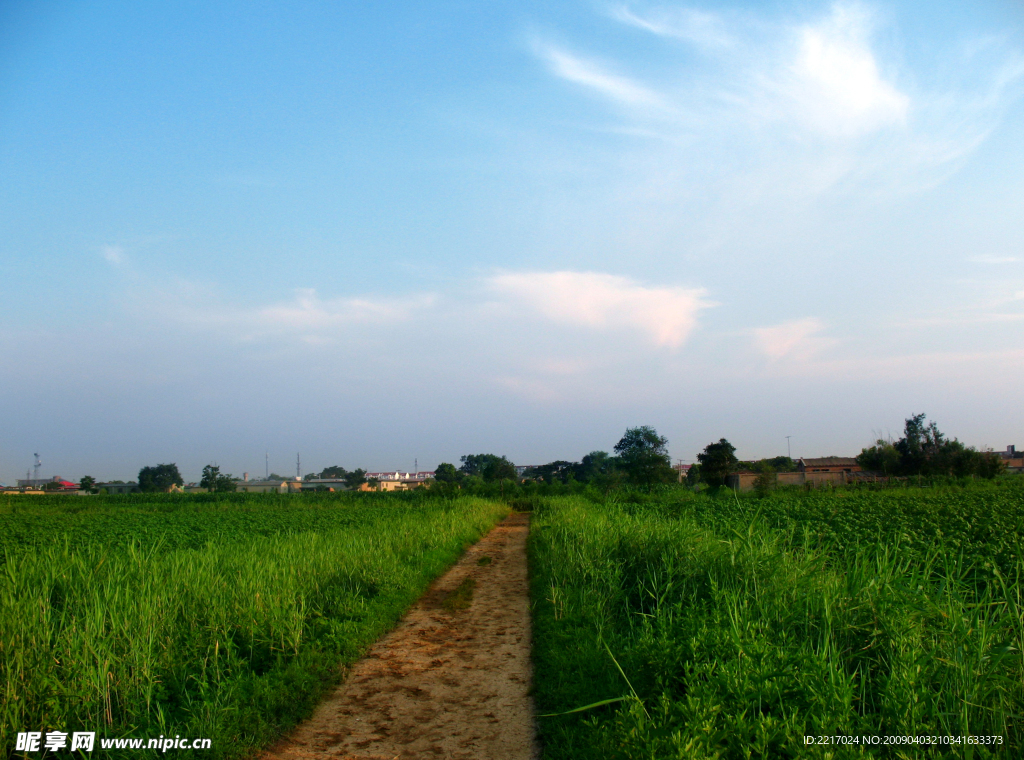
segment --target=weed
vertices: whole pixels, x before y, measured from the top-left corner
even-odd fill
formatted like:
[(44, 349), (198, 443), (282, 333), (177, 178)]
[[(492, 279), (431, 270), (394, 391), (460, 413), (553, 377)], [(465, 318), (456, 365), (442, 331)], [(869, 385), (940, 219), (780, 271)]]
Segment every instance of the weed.
[(108, 737), (178, 735), (213, 739), (212, 757), (248, 756), (310, 713), (318, 698), (339, 678), (340, 667), (356, 660), (469, 544), (509, 512), (506, 505), (471, 497), (450, 501), (366, 495), (285, 496), (232, 494), (228, 499), (176, 496), (95, 498), (86, 509), (82, 497), (34, 497), (34, 504), (0, 511), (0, 739), (0, 758), (12, 754), (17, 731), (89, 729)]
[(465, 577), (456, 589), (447, 594), (441, 605), (450, 612), (467, 609), (471, 606), (476, 582), (474, 578), (470, 577)]

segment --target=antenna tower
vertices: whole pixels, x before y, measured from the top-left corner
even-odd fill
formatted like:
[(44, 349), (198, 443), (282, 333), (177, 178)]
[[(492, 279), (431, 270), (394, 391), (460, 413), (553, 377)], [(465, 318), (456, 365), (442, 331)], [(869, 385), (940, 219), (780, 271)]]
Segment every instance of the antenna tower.
[(414, 474), (419, 472), (418, 467), (418, 458), (414, 458)]

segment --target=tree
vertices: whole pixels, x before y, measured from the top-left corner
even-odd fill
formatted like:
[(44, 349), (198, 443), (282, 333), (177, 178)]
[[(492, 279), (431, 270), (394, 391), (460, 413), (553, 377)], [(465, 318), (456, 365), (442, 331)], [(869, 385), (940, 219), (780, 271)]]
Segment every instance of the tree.
[(175, 463), (144, 467), (139, 471), (138, 482), (141, 491), (150, 492), (168, 491), (174, 485), (182, 486), (184, 482)]
[(357, 490), (363, 484), (367, 482), (365, 469), (357, 468), (356, 470), (346, 473), (343, 478), (347, 487), (353, 490)]
[(672, 470), (667, 449), (668, 438), (660, 436), (654, 428), (647, 426), (633, 428), (629, 428), (614, 448), (618, 456), (619, 464), (630, 482), (639, 485), (651, 486), (657, 483), (667, 483), (676, 479), (676, 473)]
[(459, 479), (459, 473), (453, 464), (447, 463), (441, 463), (435, 468), (434, 479), (436, 483), (456, 483)]
[(582, 482), (590, 482), (601, 476), (610, 475), (616, 468), (617, 460), (604, 451), (593, 451), (584, 456), (581, 461), (576, 467), (575, 479)]
[(476, 455), (465, 455), (460, 458), (462, 464), (460, 471), (469, 476), (476, 476), (490, 482), (508, 479), (517, 480), (518, 476), (514, 464), (505, 457), (491, 454), (480, 454)]
[(558, 460), (547, 464), (530, 468), (526, 474), (531, 477), (542, 480), (547, 483), (559, 482), (564, 483), (571, 479), (575, 479), (576, 471), (580, 464), (562, 460)]
[(344, 467), (338, 466), (331, 466), (325, 468), (320, 472), (319, 477), (322, 479), (342, 479), (347, 475), (347, 471)]
[(755, 492), (762, 497), (767, 496), (769, 492), (776, 488), (778, 480), (776, 470), (769, 464), (769, 460), (762, 460), (757, 466), (757, 475), (753, 484)]
[(999, 456), (991, 452), (981, 452), (966, 446), (955, 438), (951, 440), (941, 433), (934, 421), (928, 422), (924, 413), (905, 419), (904, 436), (895, 442), (878, 440), (874, 446), (862, 450), (856, 461), (865, 469), (890, 475), (970, 477), (976, 475), (983, 477), (994, 477), (1005, 468)]
[(720, 486), (725, 484), (726, 479), (734, 470), (739, 460), (735, 456), (735, 447), (722, 437), (717, 443), (712, 443), (705, 447), (704, 451), (697, 455), (699, 466), (699, 477), (707, 484), (713, 486)]
[(85, 476), (80, 479), (79, 486), (80, 490), (91, 491), (95, 488), (96, 482), (95, 478), (89, 476)]
[(981, 477), (991, 479), (1006, 471), (1006, 463), (1000, 455), (991, 451), (987, 451), (979, 453), (979, 460), (977, 468), (977, 474)]
[(880, 473), (886, 476), (892, 476), (898, 474), (900, 470), (900, 455), (892, 443), (883, 439), (878, 439), (874, 446), (863, 449), (855, 459), (864, 471)]
[(442, 496), (453, 498), (458, 496), (461, 487), (460, 482), (464, 476), (461, 472), (457, 470), (453, 464), (449, 463), (441, 463), (435, 468), (433, 482), (430, 486), (431, 491), (439, 494)]
[(219, 466), (213, 465), (206, 465), (203, 470), (200, 486), (207, 489), (211, 492), (231, 492), (236, 490), (237, 486), (233, 477), (228, 474), (221, 474)]

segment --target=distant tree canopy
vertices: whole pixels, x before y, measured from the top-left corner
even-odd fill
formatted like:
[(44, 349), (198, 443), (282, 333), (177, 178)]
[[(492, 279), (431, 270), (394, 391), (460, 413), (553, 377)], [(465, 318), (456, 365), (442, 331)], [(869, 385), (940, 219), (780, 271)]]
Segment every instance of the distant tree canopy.
[(695, 477), (712, 486), (724, 486), (727, 476), (736, 470), (738, 463), (735, 453), (735, 447), (722, 437), (718, 442), (707, 445), (703, 451), (697, 455), (698, 463), (696, 470)]
[(319, 478), (324, 479), (342, 479), (349, 473), (344, 467), (338, 466), (331, 466), (323, 469), (319, 474)]
[(236, 490), (237, 486), (234, 478), (230, 474), (221, 474), (219, 466), (213, 465), (206, 465), (203, 470), (200, 486), (207, 489), (211, 492), (232, 492)]
[(753, 472), (759, 472), (763, 471), (765, 467), (771, 468), (774, 472), (795, 472), (797, 469), (796, 462), (788, 456), (779, 456), (757, 460), (742, 460), (736, 463), (737, 470), (749, 470)]
[(174, 485), (183, 485), (184, 481), (175, 463), (143, 467), (140, 471), (138, 477), (138, 484), (141, 491), (150, 492), (168, 491)]
[(435, 468), (434, 477), (435, 482), (440, 483), (456, 483), (459, 479), (459, 472), (452, 463), (441, 463)]
[(612, 487), (623, 480), (623, 473), (618, 469), (619, 459), (603, 451), (593, 451), (584, 456), (580, 462), (570, 462), (559, 460), (530, 468), (524, 473), (524, 477), (550, 483), (569, 483), (574, 481), (581, 483), (593, 483), (600, 486)]
[(86, 491), (90, 491), (94, 489), (96, 485), (96, 479), (91, 476), (85, 476), (80, 479), (79, 485), (79, 489)]
[(641, 426), (634, 428), (629, 428), (614, 448), (618, 459), (618, 466), (625, 474), (629, 482), (638, 485), (650, 486), (659, 483), (667, 483), (676, 479), (676, 473), (672, 470), (667, 449), (668, 438), (660, 436), (654, 428), (647, 426)]
[(465, 455), (460, 458), (461, 464), (460, 471), (468, 476), (479, 477), (488, 482), (511, 479), (516, 481), (518, 477), (514, 464), (505, 457), (492, 454), (479, 454), (475, 455)]
[(583, 457), (575, 471), (576, 480), (584, 482), (590, 482), (600, 477), (611, 474), (616, 468), (617, 460), (604, 451), (592, 451)]
[(351, 489), (356, 490), (363, 484), (367, 482), (365, 469), (358, 468), (355, 470), (350, 472), (346, 472), (343, 478), (347, 487)]
[(527, 470), (525, 474), (528, 477), (542, 480), (547, 483), (559, 482), (563, 483), (573, 480), (577, 480), (577, 471), (581, 464), (562, 460), (557, 460), (546, 464), (532, 467)]
[(988, 478), (994, 477), (1005, 469), (1005, 464), (999, 456), (992, 452), (980, 452), (972, 447), (966, 447), (956, 439), (949, 440), (938, 428), (934, 421), (928, 422), (925, 414), (921, 413), (906, 419), (903, 437), (894, 442), (878, 439), (874, 446), (863, 449), (856, 461), (866, 470), (891, 475), (911, 476), (926, 475), (965, 477), (975, 475)]

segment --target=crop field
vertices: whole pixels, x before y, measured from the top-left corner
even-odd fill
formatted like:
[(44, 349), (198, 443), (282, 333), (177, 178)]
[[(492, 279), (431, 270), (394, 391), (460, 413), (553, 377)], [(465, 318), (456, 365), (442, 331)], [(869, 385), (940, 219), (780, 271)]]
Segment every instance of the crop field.
[(305, 715), (340, 675), (340, 671), (392, 625), (433, 579), (509, 510), (500, 503), (468, 497), (454, 502), (407, 495), (354, 495), (292, 496), (231, 494), (222, 496), (22, 497), (0, 502), (0, 689), (0, 755), (9, 756), (16, 731), (95, 731), (105, 737), (199, 736), (212, 739), (211, 757), (242, 756), (274, 738)]
[[(547, 758), (916, 758), (920, 757), (1017, 758), (1024, 756), (1024, 560), (1024, 490), (1009, 479), (1000, 484), (974, 487), (775, 493), (766, 497), (692, 494), (680, 491), (612, 498), (601, 504), (574, 496), (542, 502), (534, 512), (530, 547), (535, 630), (536, 698)], [(805, 737), (881, 737), (880, 743), (806, 744)], [(885, 744), (886, 737), (932, 737), (942, 745)]]

